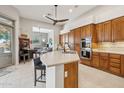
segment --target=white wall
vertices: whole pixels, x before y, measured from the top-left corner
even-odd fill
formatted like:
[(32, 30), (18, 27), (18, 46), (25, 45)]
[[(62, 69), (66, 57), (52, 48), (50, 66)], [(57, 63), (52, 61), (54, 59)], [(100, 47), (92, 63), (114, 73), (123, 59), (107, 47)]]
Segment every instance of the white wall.
[(71, 29), (72, 29), (85, 25), (92, 23), (98, 23), (109, 20), (114, 18), (119, 17), (124, 15), (124, 5), (107, 5), (109, 6), (105, 5), (107, 6), (98, 6), (95, 8), (82, 15), (76, 19), (72, 21), (67, 23), (68, 24), (65, 24), (64, 28), (61, 32), (60, 34), (64, 32), (64, 33), (70, 30)]
[(19, 62), (18, 52), (19, 48), (18, 36), (19, 34), (19, 16), (17, 11), (14, 7), (7, 5), (0, 5), (0, 15), (2, 15), (12, 19), (15, 20), (15, 24), (14, 37), (13, 36), (14, 40), (14, 43), (13, 41), (14, 45), (12, 46), (14, 46), (13, 55), (13, 64), (18, 64)]
[(32, 35), (32, 28), (33, 26), (38, 27), (49, 29), (54, 30), (54, 40), (55, 40), (54, 44), (55, 48), (59, 42), (59, 35), (61, 28), (62, 30), (61, 26), (53, 26), (52, 24), (44, 23), (46, 22), (37, 21), (29, 19), (24, 18), (20, 18), (20, 34), (23, 33), (27, 34), (29, 37), (30, 39)]

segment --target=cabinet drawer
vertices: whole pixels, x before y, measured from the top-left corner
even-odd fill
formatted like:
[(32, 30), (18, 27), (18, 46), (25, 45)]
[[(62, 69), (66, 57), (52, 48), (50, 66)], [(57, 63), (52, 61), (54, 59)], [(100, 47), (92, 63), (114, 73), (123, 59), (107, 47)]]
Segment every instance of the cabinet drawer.
[(98, 56), (99, 56), (99, 53), (97, 52), (93, 52), (93, 55)]
[(111, 67), (110, 66), (110, 70), (112, 73), (119, 74), (120, 74), (120, 69), (119, 68)]
[(113, 58), (120, 59), (121, 56), (117, 54), (110, 54), (110, 58)]
[(120, 59), (116, 59), (110, 58), (110, 62), (117, 63), (119, 64), (120, 63)]
[(116, 63), (110, 62), (110, 66), (118, 68), (120, 68), (120, 64)]
[(100, 53), (100, 56), (107, 57), (108, 57), (108, 53)]

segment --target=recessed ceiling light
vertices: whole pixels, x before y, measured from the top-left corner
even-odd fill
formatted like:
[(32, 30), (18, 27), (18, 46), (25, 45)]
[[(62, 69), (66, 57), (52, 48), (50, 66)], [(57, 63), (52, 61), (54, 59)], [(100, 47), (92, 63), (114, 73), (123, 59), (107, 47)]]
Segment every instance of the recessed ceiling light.
[(44, 13), (43, 17), (47, 16), (45, 15)]
[(69, 9), (69, 11), (71, 14), (73, 10), (71, 9)]

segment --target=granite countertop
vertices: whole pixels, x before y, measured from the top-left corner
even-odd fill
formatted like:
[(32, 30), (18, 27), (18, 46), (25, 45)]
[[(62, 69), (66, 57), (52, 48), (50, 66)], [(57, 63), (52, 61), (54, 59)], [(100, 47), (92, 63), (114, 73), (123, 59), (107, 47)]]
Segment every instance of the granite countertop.
[(112, 49), (109, 49), (106, 48), (106, 49), (101, 48), (103, 49), (97, 48), (99, 49), (92, 49), (93, 52), (99, 52), (108, 53), (119, 54), (124, 55), (124, 49), (118, 49), (120, 48), (116, 49), (118, 48), (114, 49), (110, 48)]
[(47, 67), (54, 66), (61, 64), (63, 64), (70, 63), (75, 61), (79, 61), (80, 59), (77, 53), (78, 52), (72, 53), (64, 53), (61, 51), (52, 51), (54, 52), (49, 52), (44, 54), (40, 56), (41, 60)]

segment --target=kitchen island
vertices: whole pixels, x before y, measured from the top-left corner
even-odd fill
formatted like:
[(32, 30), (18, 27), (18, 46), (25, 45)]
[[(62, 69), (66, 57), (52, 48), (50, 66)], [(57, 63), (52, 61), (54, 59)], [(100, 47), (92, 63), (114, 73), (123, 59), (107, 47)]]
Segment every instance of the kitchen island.
[(75, 88), (78, 87), (78, 66), (79, 60), (80, 60), (78, 55), (77, 52), (63, 53), (65, 52), (59, 51), (55, 51), (51, 52), (41, 55), (41, 57), (40, 57), (42, 61), (46, 66), (46, 88), (66, 88), (70, 87), (71, 89), (71, 87)]

